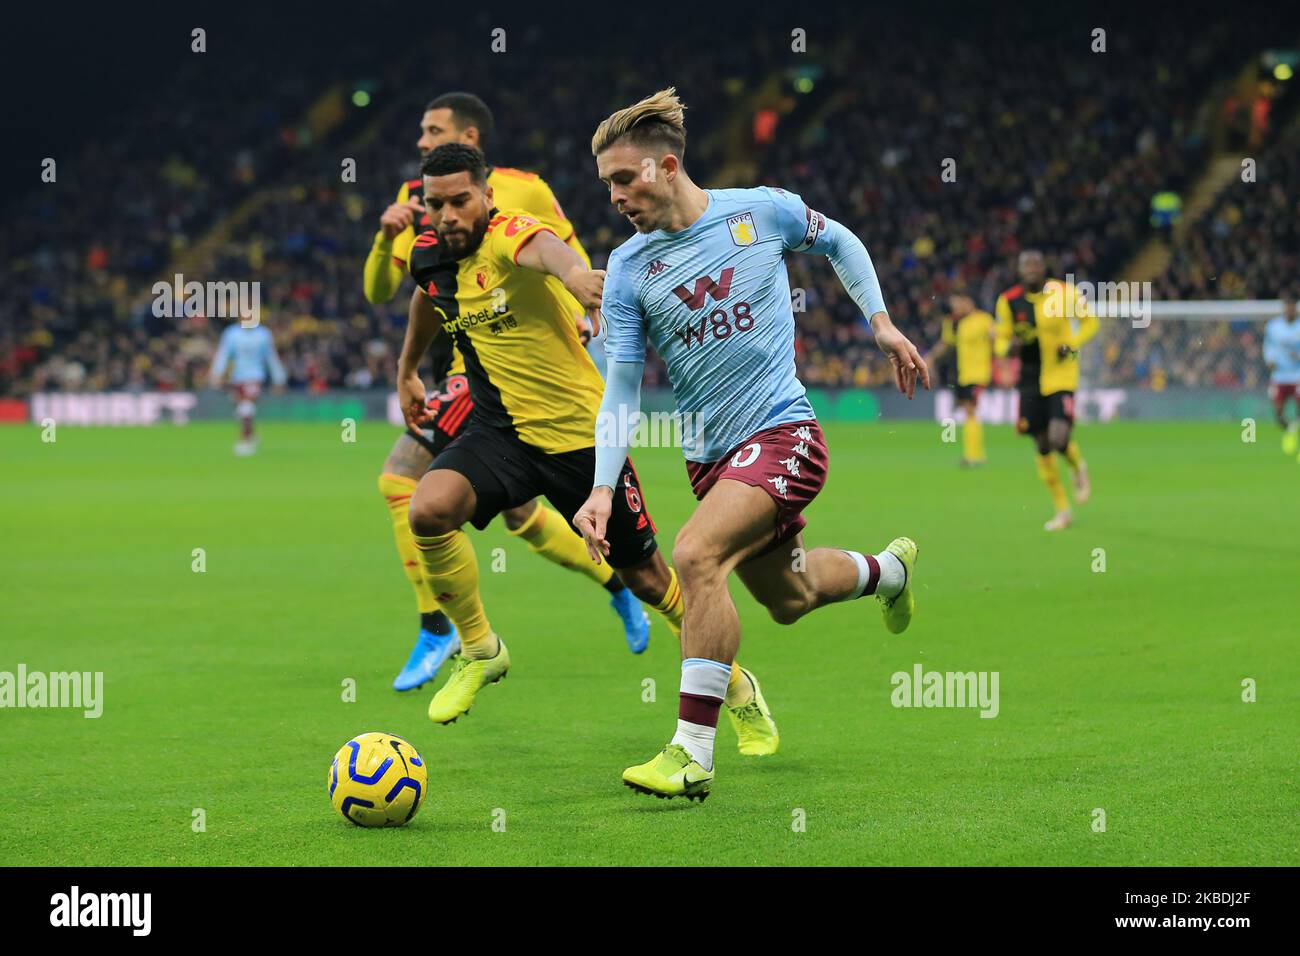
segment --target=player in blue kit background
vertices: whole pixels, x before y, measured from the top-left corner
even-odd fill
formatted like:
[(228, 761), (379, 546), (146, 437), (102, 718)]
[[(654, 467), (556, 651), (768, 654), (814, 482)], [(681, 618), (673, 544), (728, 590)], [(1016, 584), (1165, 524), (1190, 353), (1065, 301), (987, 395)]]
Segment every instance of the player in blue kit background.
[(1300, 412), (1300, 318), (1297, 314), (1296, 300), (1293, 292), (1287, 290), (1282, 294), (1283, 312), (1269, 321), (1266, 326), (1263, 347), (1263, 356), (1270, 373), (1269, 397), (1274, 407), (1277, 422), (1283, 430), (1283, 452), (1288, 455), (1296, 455), (1300, 448), (1300, 419), (1287, 421), (1286, 408), (1288, 400), (1295, 403), (1297, 411)]
[[(610, 200), (638, 231), (609, 258), (601, 300), (608, 364), (601, 419), (633, 425), (640, 406), (640, 385), (648, 342), (663, 356), (682, 420), (695, 425), (683, 436), (688, 475), (700, 504), (678, 535), (672, 555), (687, 604), (681, 640), (683, 661), (677, 733), (658, 756), (622, 775), (628, 787), (660, 797), (706, 798), (713, 779), (713, 746), (718, 715), (740, 639), (739, 619), (726, 584), (732, 571), (778, 623), (790, 624), (821, 605), (874, 594), (881, 602), (886, 627), (896, 634), (907, 628), (914, 610), (912, 579), (917, 550), (910, 538), (898, 537), (878, 554), (832, 548), (803, 549), (804, 509), (825, 483), (829, 456), (816, 416), (794, 371), (794, 321), (784, 257), (786, 250), (826, 255), (852, 298), (870, 320), (877, 343), (893, 364), (898, 389), (911, 398), (918, 378), (929, 388), (929, 373), (915, 346), (891, 324), (868, 252), (851, 232), (780, 189), (701, 190), (681, 165), (685, 146), (684, 107), (670, 88), (610, 116), (597, 128), (592, 145), (601, 180), (610, 188)], [(594, 490), (574, 519), (595, 559), (608, 550), (605, 529), (630, 427), (598, 435)], [(751, 677), (754, 706), (763, 706), (761, 691)]]
[(272, 333), (263, 325), (245, 327), (239, 322), (227, 327), (222, 333), (209, 374), (209, 383), (213, 388), (221, 386), (226, 370), (230, 368), (229, 382), (236, 400), (236, 413), (240, 421), (240, 437), (234, 448), (235, 454), (242, 456), (252, 455), (257, 449), (258, 441), (254, 428), (256, 401), (269, 376), (276, 388), (283, 388), (288, 377), (275, 349)]

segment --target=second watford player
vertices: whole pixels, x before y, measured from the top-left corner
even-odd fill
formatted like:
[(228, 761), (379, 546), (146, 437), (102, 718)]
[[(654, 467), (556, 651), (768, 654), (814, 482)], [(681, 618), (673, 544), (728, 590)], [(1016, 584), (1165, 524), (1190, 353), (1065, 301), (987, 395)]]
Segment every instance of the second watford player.
[(996, 304), (996, 348), (999, 355), (1018, 354), (1020, 361), (1018, 432), (1032, 437), (1036, 445), (1038, 472), (1051, 494), (1056, 514), (1044, 525), (1049, 532), (1067, 528), (1073, 519), (1069, 499), (1063, 486), (1054, 453), (1064, 456), (1073, 473), (1075, 503), (1085, 503), (1090, 495), (1090, 482), (1087, 467), (1071, 434), (1075, 417), (1074, 398), (1079, 382), (1079, 348), (1097, 332), (1099, 323), (1073, 285), (1047, 277), (1044, 256), (1039, 250), (1023, 250), (1018, 259), (1019, 284), (1001, 293)]
[[(435, 456), (466, 426), (474, 408), (464, 375), (464, 363), (449, 342), (435, 355), (430, 418), (419, 428), (410, 428), (398, 437), (381, 470), (378, 485), (390, 514), (399, 558), (415, 592), (421, 623), (417, 639), (407, 662), (392, 684), (396, 690), (412, 690), (433, 679), (444, 660), (458, 649), (458, 635), (441, 609), (420, 567), (408, 520), (409, 503), (417, 482)], [(519, 536), (532, 551), (554, 563), (590, 577), (609, 592), (611, 606), (619, 616), (629, 648), (639, 654), (648, 644), (648, 620), (638, 600), (607, 567), (592, 564), (566, 519), (535, 501), (502, 511), (508, 533)], [(414, 242), (431, 227), (423, 204), (422, 179), (402, 183), (395, 201), (385, 211), (365, 266), (364, 287), (367, 300), (378, 305), (389, 301), (400, 287)], [(485, 150), (495, 136), (495, 120), (488, 106), (474, 94), (459, 92), (440, 95), (425, 106), (417, 146), (422, 157), (444, 143), (459, 142)], [(547, 225), (587, 263), (587, 255), (549, 186), (537, 174), (496, 166), (488, 171), (488, 180), (502, 206), (523, 211)], [(570, 298), (571, 310), (585, 326), (580, 306)]]
[[(422, 164), (425, 203), (434, 229), (416, 238), (409, 263), (417, 285), (398, 371), (399, 394), (409, 423), (418, 427), (426, 415), (425, 390), (417, 372), (423, 354), (439, 334), (450, 335), (463, 358), (475, 414), (464, 430), (437, 456), (413, 493), (409, 522), (424, 570), (442, 607), (460, 633), (461, 650), (451, 675), (430, 702), (429, 719), (446, 725), (468, 712), (482, 686), (503, 679), (511, 665), (506, 646), (490, 625), (479, 593), (477, 560), (463, 524), (483, 529), (498, 513), (542, 495), (563, 515), (574, 515), (586, 500), (595, 466), (596, 415), (605, 385), (579, 338), (570, 307), (575, 298), (598, 321), (604, 272), (594, 271), (548, 224), (514, 210), (497, 210), (482, 153), (464, 144), (447, 143), (430, 152)], [(660, 613), (678, 636), (685, 607), (676, 575), (662, 557), (635, 469), (626, 457), (619, 472), (608, 534), (608, 562), (630, 590)], [(770, 714), (758, 715), (754, 707), (732, 713), (743, 754), (774, 753), (778, 738)], [(731, 680), (746, 679), (736, 665)]]
[(941, 342), (927, 358), (927, 364), (932, 364), (950, 350), (955, 350), (957, 374), (955, 393), (956, 405), (965, 412), (962, 436), (963, 453), (959, 463), (963, 467), (978, 467), (987, 463), (978, 403), (981, 394), (991, 382), (995, 319), (987, 312), (977, 308), (971, 295), (964, 291), (956, 291), (949, 298), (950, 317), (944, 321)]

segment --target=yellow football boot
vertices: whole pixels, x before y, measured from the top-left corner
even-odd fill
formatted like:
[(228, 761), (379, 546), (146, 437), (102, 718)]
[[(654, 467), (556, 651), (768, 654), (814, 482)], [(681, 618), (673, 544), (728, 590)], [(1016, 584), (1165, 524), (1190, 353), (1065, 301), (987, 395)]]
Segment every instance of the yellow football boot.
[(469, 711), (475, 700), (477, 692), (486, 684), (497, 683), (505, 677), (511, 663), (505, 644), (498, 638), (499, 649), (497, 655), (488, 659), (472, 659), (460, 654), (456, 655), (450, 677), (434, 696), (428, 708), (429, 719), (440, 724), (450, 724)]
[(654, 758), (646, 763), (626, 769), (623, 774), (623, 780), (626, 786), (638, 792), (650, 794), (662, 799), (683, 796), (690, 800), (702, 801), (707, 798), (714, 775), (712, 770), (706, 770), (680, 745), (670, 743)]
[(728, 716), (737, 735), (739, 753), (748, 756), (766, 756), (775, 754), (779, 746), (779, 733), (758, 681), (752, 673), (741, 667), (741, 671), (753, 686), (753, 696), (750, 702), (740, 707), (727, 707)]
[(886, 549), (901, 561), (905, 570), (905, 582), (903, 588), (896, 596), (889, 598), (878, 596), (885, 625), (891, 633), (898, 634), (906, 630), (910, 623), (915, 609), (915, 600), (912, 587), (918, 550), (917, 545), (910, 538), (900, 537), (893, 540)]

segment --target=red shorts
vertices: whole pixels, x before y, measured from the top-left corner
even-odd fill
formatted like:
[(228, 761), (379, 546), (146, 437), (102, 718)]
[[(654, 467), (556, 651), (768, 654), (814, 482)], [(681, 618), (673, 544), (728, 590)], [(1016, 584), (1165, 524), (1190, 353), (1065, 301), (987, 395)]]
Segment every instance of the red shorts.
[(230, 387), (236, 400), (245, 400), (254, 401), (260, 396), (261, 388), (261, 384), (257, 382), (247, 382), (243, 383), (233, 384)]
[(712, 463), (685, 462), (696, 500), (702, 500), (719, 479), (733, 479), (765, 490), (776, 504), (777, 510), (773, 547), (796, 536), (808, 524), (801, 513), (825, 485), (829, 462), (829, 455), (824, 436), (816, 420), (809, 420), (763, 430), (753, 435), (722, 458)]
[(1300, 402), (1300, 385), (1293, 383), (1271, 383), (1269, 387), (1269, 396), (1280, 413), (1288, 399), (1294, 399)]

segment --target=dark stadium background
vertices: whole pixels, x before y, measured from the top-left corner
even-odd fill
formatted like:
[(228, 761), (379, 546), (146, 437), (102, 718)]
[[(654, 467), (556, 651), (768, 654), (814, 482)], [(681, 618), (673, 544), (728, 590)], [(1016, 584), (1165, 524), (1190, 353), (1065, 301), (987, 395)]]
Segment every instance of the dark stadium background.
[[(548, 24), (546, 7), (318, 3), (61, 7), (57, 19), (33, 5), (10, 12), (4, 54), (7, 147), (2, 153), (0, 398), (61, 391), (201, 389), (220, 320), (158, 320), (147, 313), (152, 283), (183, 267), (207, 280), (261, 280), (263, 308), (290, 369), (292, 389), (383, 388), (402, 332), (406, 296), (376, 308), (362, 298), (360, 272), (380, 212), (415, 166), (414, 131), (423, 104), (437, 92), (465, 88), (485, 95), (501, 127), (491, 160), (545, 175), (598, 264), (628, 234), (595, 180), (587, 145), (591, 129), (607, 112), (663, 85), (675, 84), (690, 107), (690, 168), (704, 185), (758, 182), (785, 186), (855, 228), (873, 254), (894, 319), (927, 348), (938, 340), (946, 290), (968, 284), (984, 309), (1011, 281), (1015, 252), (1031, 244), (1048, 249), (1052, 272), (1101, 281), (1118, 275), (1150, 236), (1149, 204), (1156, 191), (1186, 191), (1204, 169), (1211, 150), (1198, 117), (1256, 50), (1300, 47), (1294, 11), (1260, 5), (847, 4), (816, 8), (735, 4), (670, 7), (571, 5)], [(1294, 94), (1283, 83), (1265, 129), (1250, 142), (1270, 189), (1225, 190), (1220, 202), (1245, 209), (1228, 234), (1212, 214), (1192, 232), (1154, 282), (1157, 298), (1274, 298), (1300, 252), (1293, 196), (1300, 192)], [(1160, 329), (1134, 343), (1099, 341), (1084, 369), (1094, 385), (1262, 388), (1257, 329), (1233, 326), (1190, 354), (1182, 327)], [(827, 268), (795, 256), (790, 283), (808, 294), (797, 348), (807, 384), (827, 388), (880, 386), (887, 374), (868, 329)], [(508, 53), (489, 53), (489, 30), (507, 28)], [(40, 161), (58, 158), (58, 184), (39, 183)], [(338, 181), (343, 156), (358, 159), (358, 183)], [(1090, 30), (1108, 30), (1108, 53), (1089, 54)], [(208, 53), (190, 53), (189, 30), (208, 30)], [(958, 183), (940, 183), (939, 161), (957, 159)], [(790, 30), (808, 32), (809, 53), (791, 53)], [(663, 384), (662, 368), (651, 363), (649, 385)], [(357, 90), (371, 96), (364, 109), (349, 102)], [(190, 256), (205, 236), (213, 248)]]

